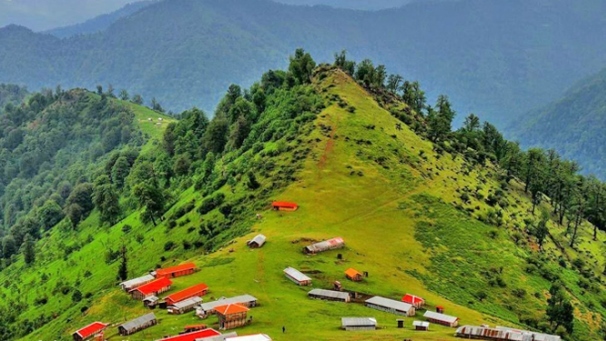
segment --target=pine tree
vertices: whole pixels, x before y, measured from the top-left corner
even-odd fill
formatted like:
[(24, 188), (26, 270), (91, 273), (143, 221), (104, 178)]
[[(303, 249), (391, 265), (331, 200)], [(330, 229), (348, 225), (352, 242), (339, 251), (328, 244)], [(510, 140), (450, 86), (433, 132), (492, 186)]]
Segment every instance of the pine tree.
[(125, 246), (123, 245), (121, 249), (121, 261), (119, 267), (118, 274), (118, 278), (122, 281), (126, 280), (128, 277), (127, 255), (127, 251)]
[(24, 239), (23, 248), (24, 259), (26, 264), (30, 264), (34, 263), (35, 259), (35, 244), (33, 238), (28, 234), (27, 233)]

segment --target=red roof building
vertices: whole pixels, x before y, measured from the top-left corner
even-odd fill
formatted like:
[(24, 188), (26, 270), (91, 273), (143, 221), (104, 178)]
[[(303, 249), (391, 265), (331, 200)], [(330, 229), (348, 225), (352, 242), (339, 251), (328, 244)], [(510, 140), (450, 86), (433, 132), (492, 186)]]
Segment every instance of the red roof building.
[(411, 305), (418, 309), (422, 307), (425, 303), (424, 299), (420, 297), (411, 294), (407, 294), (403, 296), (402, 301)]
[(165, 298), (165, 301), (169, 306), (192, 297), (205, 295), (208, 291), (208, 286), (203, 283), (196, 285), (180, 291), (170, 295)]
[(156, 341), (194, 341), (198, 339), (217, 336), (222, 334), (211, 328), (208, 329), (182, 334), (177, 336), (168, 337)]
[(81, 341), (86, 340), (92, 337), (101, 332), (109, 326), (109, 324), (107, 324), (100, 322), (95, 322), (93, 323), (80, 329), (72, 334), (75, 341)]
[(272, 208), (275, 210), (294, 211), (298, 209), (298, 205), (296, 203), (288, 202), (281, 202), (277, 201), (272, 203)]
[(130, 293), (133, 298), (137, 299), (142, 300), (149, 296), (156, 296), (159, 294), (170, 290), (172, 283), (170, 279), (164, 277), (155, 280), (149, 283), (139, 287), (131, 290)]
[(160, 278), (164, 277), (169, 278), (173, 278), (192, 274), (197, 270), (196, 265), (192, 263), (186, 263), (177, 266), (161, 269), (157, 269), (155, 273), (156, 278)]

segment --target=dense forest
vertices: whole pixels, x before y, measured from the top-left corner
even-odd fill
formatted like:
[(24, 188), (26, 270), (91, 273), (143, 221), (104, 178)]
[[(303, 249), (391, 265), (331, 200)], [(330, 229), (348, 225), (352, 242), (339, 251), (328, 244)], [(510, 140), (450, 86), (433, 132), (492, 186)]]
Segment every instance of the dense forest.
[(585, 174), (594, 174), (602, 179), (606, 179), (606, 166), (604, 162), (606, 139), (603, 133), (606, 122), (606, 69), (599, 73), (578, 83), (573, 87), (560, 99), (536, 111), (529, 113), (527, 118), (512, 125), (509, 130), (511, 134), (523, 142), (522, 146), (531, 147), (535, 146), (555, 149), (566, 158), (576, 160), (581, 166), (581, 171)]
[[(329, 60), (331, 51), (346, 49), (357, 59), (368, 57), (411, 79), (420, 79), (432, 102), (440, 92), (447, 92), (459, 111), (475, 113), (499, 126), (523, 113), (558, 97), (570, 84), (600, 69), (606, 62), (605, 44), (599, 44), (606, 36), (606, 29), (601, 14), (606, 11), (604, 1), (590, 0), (583, 6), (573, 6), (568, 0), (544, 1), (475, 0), (438, 2), (426, 1), (411, 3), (400, 9), (368, 12), (323, 7), (291, 6), (263, 0), (159, 1), (119, 20), (102, 32), (60, 39), (49, 34), (36, 34), (22, 27), (8, 26), (0, 30), (0, 81), (27, 85), (33, 91), (56, 83), (66, 87), (93, 87), (97, 84), (109, 84), (141, 94), (148, 100), (154, 96), (168, 109), (178, 113), (194, 104), (210, 113), (222, 97), (222, 91), (232, 83), (250, 86), (267, 69), (285, 67), (286, 55), (301, 45), (320, 59)], [(454, 123), (458, 125), (463, 122), (460, 116)]]

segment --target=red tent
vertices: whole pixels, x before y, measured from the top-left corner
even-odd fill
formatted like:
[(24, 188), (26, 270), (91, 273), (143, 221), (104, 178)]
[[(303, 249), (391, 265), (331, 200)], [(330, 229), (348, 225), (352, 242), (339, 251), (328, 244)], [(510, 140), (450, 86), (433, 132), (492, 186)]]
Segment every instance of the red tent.
[(410, 294), (407, 293), (407, 294), (403, 296), (402, 300), (405, 304), (406, 303), (413, 305), (416, 308), (421, 308), (425, 303), (424, 299), (420, 297)]

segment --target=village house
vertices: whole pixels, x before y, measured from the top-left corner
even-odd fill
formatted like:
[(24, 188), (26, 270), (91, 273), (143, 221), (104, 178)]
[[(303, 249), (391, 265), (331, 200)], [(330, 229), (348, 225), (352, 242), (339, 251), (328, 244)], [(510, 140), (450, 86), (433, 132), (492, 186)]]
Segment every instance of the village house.
[(131, 296), (135, 299), (142, 300), (149, 296), (156, 296), (171, 289), (172, 282), (170, 279), (162, 277), (151, 282), (137, 288), (131, 290), (130, 292)]
[(143, 302), (144, 306), (150, 308), (150, 309), (155, 308), (159, 301), (159, 299), (157, 296), (151, 295), (153, 296), (149, 296), (143, 299)]
[(158, 269), (153, 272), (156, 278), (160, 278), (164, 277), (168, 278), (172, 278), (189, 275), (194, 273), (197, 269), (196, 265), (192, 263), (187, 263), (179, 265), (173, 267), (165, 268)]
[(157, 340), (155, 341), (195, 341), (199, 339), (202, 339), (210, 337), (220, 336), (221, 333), (211, 328), (202, 330), (186, 333)]
[(337, 291), (320, 289), (312, 289), (308, 294), (309, 297), (312, 298), (332, 301), (349, 302), (351, 299), (349, 293)]
[(485, 326), (463, 326), (458, 328), (455, 334), (458, 337), (468, 339), (474, 339), (494, 341), (561, 341), (561, 337), (557, 335), (552, 335), (523, 330), (514, 329), (506, 327), (500, 327), (492, 328)]
[(406, 293), (408, 294), (403, 295), (402, 302), (407, 303), (413, 305), (416, 309), (420, 309), (425, 303), (424, 299), (420, 297), (410, 294)]
[(272, 207), (274, 210), (285, 211), (294, 211), (298, 209), (298, 205), (296, 203), (290, 202), (281, 202), (277, 201), (272, 203)]
[(254, 237), (254, 238), (247, 242), (247, 245), (251, 248), (260, 248), (264, 245), (266, 241), (266, 237), (262, 234), (258, 234), (258, 235)]
[(430, 323), (426, 321), (413, 321), (413, 328), (418, 331), (428, 331)]
[(375, 309), (384, 311), (395, 314), (407, 316), (414, 316), (416, 312), (415, 308), (411, 305), (406, 303), (378, 296), (375, 296), (365, 301), (366, 306)]
[(344, 317), (340, 320), (342, 320), (342, 324), (341, 328), (347, 331), (373, 330), (377, 329), (377, 320), (373, 317)]
[(363, 276), (362, 273), (361, 273), (356, 270), (352, 268), (350, 268), (346, 270), (345, 273), (346, 278), (352, 281), (358, 282), (363, 280)]
[(248, 308), (239, 304), (235, 303), (216, 307), (215, 309), (219, 322), (219, 329), (223, 330), (236, 328), (248, 324), (247, 316)]
[(203, 296), (207, 294), (208, 290), (208, 285), (201, 283), (172, 294), (164, 298), (164, 300), (168, 306), (174, 305), (178, 302), (185, 300), (192, 297), (199, 296)]
[(198, 297), (199, 296), (195, 296), (173, 304), (169, 306), (167, 310), (169, 314), (181, 314), (186, 313), (195, 309), (199, 304), (203, 302), (202, 298)]
[(340, 237), (336, 237), (331, 239), (310, 245), (303, 248), (303, 252), (307, 254), (313, 254), (326, 251), (331, 250), (342, 248), (345, 246), (344, 240)]
[(430, 311), (426, 311), (424, 315), (423, 316), (430, 322), (450, 327), (457, 327), (459, 319), (458, 317), (451, 316), (436, 312)]
[(143, 276), (129, 280), (126, 281), (119, 284), (121, 288), (127, 292), (142, 285), (146, 284), (154, 280), (156, 278), (155, 277), (149, 274)]
[(118, 327), (119, 335), (125, 336), (133, 334), (144, 329), (148, 328), (157, 324), (157, 320), (155, 314), (151, 313), (139, 317), (123, 324)]
[(287, 278), (299, 285), (304, 286), (311, 285), (312, 279), (299, 271), (291, 267), (289, 267), (283, 270)]
[(72, 334), (74, 341), (82, 341), (87, 340), (93, 337), (98, 334), (102, 333), (109, 325), (101, 322), (94, 322), (78, 330)]
[(225, 298), (215, 301), (211, 302), (203, 303), (196, 309), (196, 315), (201, 318), (206, 318), (215, 312), (215, 308), (219, 306), (236, 303), (244, 306), (250, 308), (254, 307), (258, 304), (257, 302), (257, 298), (247, 294), (245, 295), (237, 296), (229, 298)]
[(268, 335), (264, 334), (257, 334), (253, 335), (250, 335), (234, 337), (230, 337), (225, 340), (227, 341), (272, 341), (272, 340)]

